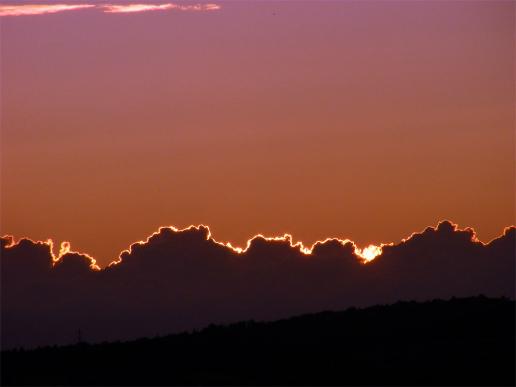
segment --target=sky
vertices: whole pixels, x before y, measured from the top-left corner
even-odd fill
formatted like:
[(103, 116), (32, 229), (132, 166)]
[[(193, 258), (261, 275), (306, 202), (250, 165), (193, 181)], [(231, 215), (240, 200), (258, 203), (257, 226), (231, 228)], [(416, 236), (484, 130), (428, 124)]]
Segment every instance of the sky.
[(73, 249), (93, 255), (102, 266), (109, 263), (133, 242), (144, 238), (163, 226), (187, 227), (192, 224), (208, 224), (215, 239), (242, 246), (253, 234), (282, 235), (286, 232), (307, 245), (327, 237), (349, 238), (361, 246), (398, 241), (443, 219), (474, 228), (481, 240), (488, 241), (502, 233), (504, 227), (515, 223), (515, 189), (514, 127), (515, 87), (514, 64), (515, 3), (511, 1), (431, 2), (271, 1), (147, 2), (62, 1), (0, 2), (1, 188), (0, 233), (41, 240), (70, 241)]

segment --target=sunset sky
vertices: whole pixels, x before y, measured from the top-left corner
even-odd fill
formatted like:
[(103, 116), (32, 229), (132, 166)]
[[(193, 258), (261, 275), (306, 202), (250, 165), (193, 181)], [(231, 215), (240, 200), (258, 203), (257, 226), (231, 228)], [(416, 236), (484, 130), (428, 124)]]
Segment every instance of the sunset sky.
[(444, 218), (475, 229), (482, 241), (489, 241), (514, 222), (515, 163), (514, 152), (515, 65), (514, 46), (516, 2), (510, 1), (435, 1), (403, 2), (299, 1), (119, 2), (44, 0), (36, 2), (0, 2), (1, 67), (1, 235), (70, 241), (73, 249), (93, 255), (102, 266), (115, 259), (122, 250), (167, 224), (181, 227), (201, 223), (209, 225), (216, 239), (242, 246), (253, 234), (278, 235), (288, 232), (306, 244), (331, 236), (353, 239), (360, 247), (370, 243), (395, 242)]

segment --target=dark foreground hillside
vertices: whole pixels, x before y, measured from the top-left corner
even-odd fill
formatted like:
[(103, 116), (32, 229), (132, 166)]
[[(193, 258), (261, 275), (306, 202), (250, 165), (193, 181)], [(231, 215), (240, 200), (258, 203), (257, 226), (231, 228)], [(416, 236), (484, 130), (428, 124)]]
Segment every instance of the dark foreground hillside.
[(351, 309), (341, 312), (325, 312), (268, 323), (244, 322), (227, 326), (211, 326), (201, 331), (122, 343), (88, 344), (23, 351), (2, 352), (2, 385), (26, 384), (35, 385), (59, 384), (66, 385), (282, 385), (515, 385), (515, 303), (511, 300), (476, 297), (423, 303), (401, 302), (388, 306), (376, 306), (361, 310)]

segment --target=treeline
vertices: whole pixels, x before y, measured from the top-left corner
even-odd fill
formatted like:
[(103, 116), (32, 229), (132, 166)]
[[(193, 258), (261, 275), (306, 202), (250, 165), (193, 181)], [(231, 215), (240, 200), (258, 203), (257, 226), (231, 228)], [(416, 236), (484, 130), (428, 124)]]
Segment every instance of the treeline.
[(1, 361), (1, 385), (515, 385), (515, 302), (507, 299), (493, 299), (480, 297), (423, 302), (401, 302), (391, 305), (305, 315), (275, 322), (242, 322), (225, 326), (210, 326), (201, 331), (132, 341), (95, 344), (79, 343), (73, 346), (41, 348), (29, 351), (20, 349), (2, 352)]

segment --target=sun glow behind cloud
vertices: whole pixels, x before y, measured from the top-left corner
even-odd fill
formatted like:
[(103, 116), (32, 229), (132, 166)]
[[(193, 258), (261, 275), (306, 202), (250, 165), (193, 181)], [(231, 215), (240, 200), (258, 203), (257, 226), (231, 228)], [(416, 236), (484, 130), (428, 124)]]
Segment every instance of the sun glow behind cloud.
[[(262, 234), (258, 234), (249, 239), (244, 247), (235, 246), (229, 242), (222, 242), (214, 239), (209, 226), (203, 225), (191, 225), (185, 228), (181, 229), (171, 226), (164, 226), (160, 228), (146, 239), (135, 242), (127, 249), (123, 250), (119, 255), (117, 259), (113, 260), (108, 266), (116, 265), (121, 263), (123, 254), (130, 254), (133, 246), (138, 245), (142, 246), (148, 244), (151, 238), (161, 233), (163, 229), (169, 229), (177, 233), (185, 232), (185, 231), (206, 229), (207, 233), (206, 238), (216, 244), (229, 249), (238, 254), (245, 254), (250, 248), (253, 242), (260, 239), (269, 242), (285, 242), (289, 244), (291, 248), (298, 249), (300, 253), (307, 255), (311, 255), (315, 247), (331, 241), (336, 241), (342, 245), (351, 243), (353, 247), (355, 255), (365, 264), (371, 262), (378, 256), (382, 254), (382, 247), (394, 244), (392, 243), (384, 243), (380, 245), (369, 245), (361, 250), (354, 242), (348, 239), (333, 238), (317, 241), (309, 247), (305, 246), (302, 241), (294, 242), (291, 234), (284, 234), (283, 236), (267, 237)], [(11, 248), (16, 246), (23, 240), (28, 240), (36, 244), (43, 244), (49, 246), (52, 259), (54, 264), (58, 263), (67, 254), (77, 254), (86, 257), (90, 262), (90, 267), (94, 270), (101, 270), (94, 258), (88, 254), (76, 251), (72, 251), (70, 241), (62, 241), (60, 245), (59, 253), (55, 254), (54, 249), (55, 243), (51, 238), (44, 241), (36, 241), (26, 237), (20, 238), (17, 242), (12, 235), (5, 235), (1, 237), (10, 241), (5, 248)]]
[(92, 8), (100, 9), (105, 13), (134, 13), (150, 11), (165, 11), (169, 10), (198, 12), (219, 10), (221, 6), (213, 3), (201, 4), (190, 4), (186, 5), (173, 3), (157, 4), (137, 3), (139, 4), (126, 4), (122, 5), (108, 4), (42, 4), (4, 5), (0, 5), (0, 16), (20, 16), (37, 15), (57, 13), (59, 12), (85, 9)]
[(361, 257), (365, 262), (369, 262), (373, 260), (379, 255), (383, 252), (381, 246), (371, 245), (368, 246), (362, 249), (355, 247), (355, 253), (356, 255)]

